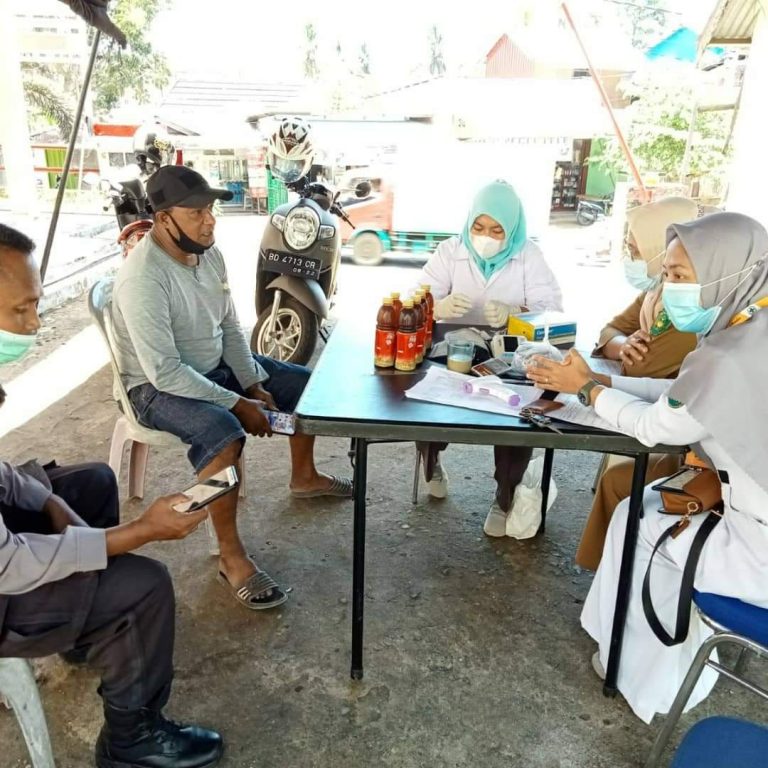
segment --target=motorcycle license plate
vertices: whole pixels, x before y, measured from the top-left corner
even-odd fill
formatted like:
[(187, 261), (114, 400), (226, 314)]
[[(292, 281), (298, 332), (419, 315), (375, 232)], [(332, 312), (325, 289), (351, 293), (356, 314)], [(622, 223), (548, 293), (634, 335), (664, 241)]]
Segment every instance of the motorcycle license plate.
[(284, 253), (268, 250), (265, 254), (265, 268), (269, 271), (301, 277), (307, 277), (315, 279), (319, 279), (320, 275), (321, 261), (317, 258)]

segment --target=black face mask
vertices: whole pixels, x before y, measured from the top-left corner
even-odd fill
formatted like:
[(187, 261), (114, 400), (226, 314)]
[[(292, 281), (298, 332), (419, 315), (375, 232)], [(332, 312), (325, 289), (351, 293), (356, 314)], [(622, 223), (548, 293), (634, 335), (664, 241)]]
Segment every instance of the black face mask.
[(175, 237), (168, 229), (169, 235), (176, 246), (185, 253), (189, 253), (197, 255), (202, 255), (206, 251), (208, 246), (205, 246), (193, 240), (184, 232), (170, 213), (166, 211), (168, 216), (174, 224), (179, 233), (179, 238)]

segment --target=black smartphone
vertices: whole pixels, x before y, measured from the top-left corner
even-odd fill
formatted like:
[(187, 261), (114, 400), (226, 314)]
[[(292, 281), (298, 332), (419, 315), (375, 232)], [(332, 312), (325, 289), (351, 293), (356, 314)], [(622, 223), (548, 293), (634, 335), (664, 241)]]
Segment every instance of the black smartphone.
[(200, 481), (183, 492), (190, 500), (174, 505), (174, 509), (182, 513), (190, 513), (196, 511), (225, 494), (237, 488), (239, 481), (235, 466), (229, 466), (205, 480)]

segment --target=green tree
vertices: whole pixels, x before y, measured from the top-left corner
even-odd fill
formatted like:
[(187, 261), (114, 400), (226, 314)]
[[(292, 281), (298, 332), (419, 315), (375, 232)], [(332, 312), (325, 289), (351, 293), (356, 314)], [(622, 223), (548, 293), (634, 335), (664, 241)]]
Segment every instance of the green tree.
[(446, 73), (446, 67), (442, 50), (443, 37), (437, 26), (433, 25), (430, 29), (429, 34), (430, 58), (429, 70), (431, 75), (436, 76), (440, 76)]
[(124, 96), (129, 94), (140, 103), (148, 102), (152, 89), (162, 89), (170, 80), (170, 72), (165, 57), (153, 49), (147, 34), (155, 17), (167, 4), (167, 0), (116, 0), (110, 7), (110, 15), (115, 24), (125, 33), (128, 43), (124, 51), (113, 41), (103, 35), (100, 41), (97, 61), (92, 80), (95, 110), (100, 113), (107, 113), (116, 106)]
[(663, 37), (674, 29), (681, 17), (669, 7), (674, 4), (672, 0), (636, 0), (636, 2), (626, 2), (616, 6), (623, 20), (633, 46), (641, 49), (645, 49), (655, 44)]
[(305, 24), (305, 41), (306, 45), (304, 63), (304, 74), (307, 79), (314, 80), (318, 78), (319, 72), (317, 61), (317, 34), (313, 23)]
[[(693, 110), (697, 103), (697, 82), (700, 75), (694, 67), (680, 64), (671, 72), (670, 65), (652, 69), (642, 76), (638, 76), (623, 90), (633, 101), (628, 110), (631, 122), (626, 138), (641, 171), (652, 171), (662, 173), (671, 181), (677, 181), (682, 176), (700, 177), (721, 171), (728, 160), (724, 150), (729, 128), (730, 112)], [(627, 165), (616, 140), (612, 139), (604, 145), (603, 151), (590, 156), (590, 162), (598, 163), (613, 176), (629, 172)], [(684, 168), (685, 150), (690, 138), (689, 156)], [(691, 118), (695, 121), (691, 130)]]

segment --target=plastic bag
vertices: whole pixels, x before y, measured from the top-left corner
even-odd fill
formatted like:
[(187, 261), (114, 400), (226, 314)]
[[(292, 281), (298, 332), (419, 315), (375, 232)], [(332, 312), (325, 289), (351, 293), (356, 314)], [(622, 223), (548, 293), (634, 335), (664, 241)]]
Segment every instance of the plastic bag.
[[(506, 536), (518, 539), (526, 539), (535, 536), (541, 523), (541, 512), (542, 494), (541, 485), (544, 462), (544, 451), (538, 448), (531, 459), (520, 483), (515, 490), (511, 509), (507, 517), (506, 528)], [(551, 507), (557, 496), (557, 488), (553, 479), (551, 479), (547, 506), (547, 512)]]
[(539, 355), (560, 363), (564, 358), (563, 353), (558, 349), (548, 342), (532, 342), (528, 341), (519, 345), (510, 363), (509, 363), (515, 372), (519, 374), (524, 374), (534, 357)]

